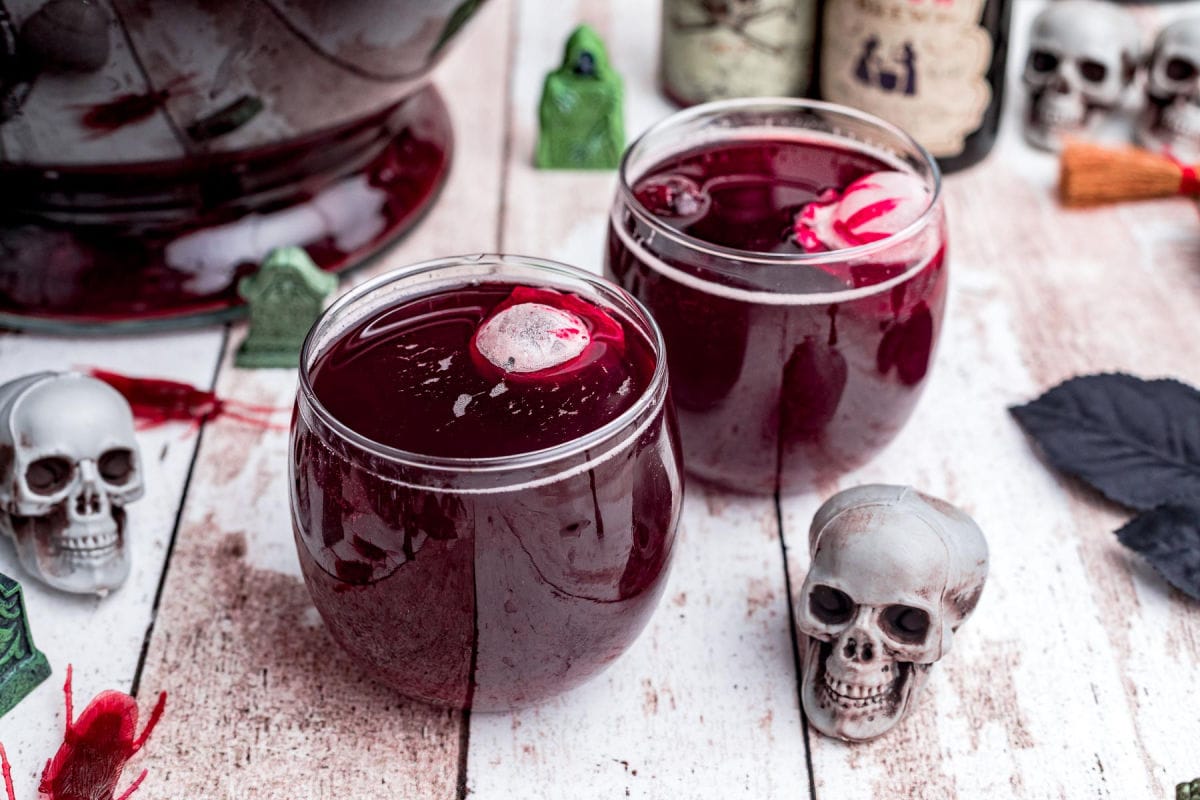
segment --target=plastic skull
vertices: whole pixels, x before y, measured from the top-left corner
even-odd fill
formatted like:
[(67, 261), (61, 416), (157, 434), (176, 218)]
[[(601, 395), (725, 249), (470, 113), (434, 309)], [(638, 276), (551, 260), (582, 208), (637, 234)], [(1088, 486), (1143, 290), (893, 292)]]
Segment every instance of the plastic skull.
[(143, 477), (131, 410), (124, 398), (106, 383), (81, 374), (48, 372), (25, 376), (0, 387), (0, 528), (14, 538), (19, 559), (26, 570), (55, 588), (74, 593), (104, 593), (120, 586), (129, 574), (130, 562), (125, 543), (125, 505), (143, 495)]
[(1029, 94), (1024, 130), (1027, 140), (1036, 147), (1058, 150), (1064, 136), (1084, 134), (1105, 114), (1116, 108), (1135, 75), (1140, 56), (1140, 36), (1136, 20), (1126, 11), (1110, 3), (1093, 0), (1056, 0), (1036, 17), (1032, 28), (1030, 49), (1024, 70), (1024, 81)]
[(1139, 121), (1137, 136), (1143, 146), (1189, 163), (1200, 160), (1200, 17), (1188, 17), (1169, 25), (1158, 36), (1151, 58), (1146, 84), (1146, 103)]
[(988, 561), (987, 546), (980, 529), (967, 515), (946, 502), (922, 494), (909, 487), (870, 485), (843, 491), (827, 501), (818, 511), (810, 529), (811, 567), (796, 603), (797, 628), (806, 638), (803, 651), (802, 702), (811, 724), (824, 734), (852, 741), (866, 741), (886, 733), (906, 715), (925, 684), (929, 669), (949, 651), (955, 632), (977, 605), (986, 578)]

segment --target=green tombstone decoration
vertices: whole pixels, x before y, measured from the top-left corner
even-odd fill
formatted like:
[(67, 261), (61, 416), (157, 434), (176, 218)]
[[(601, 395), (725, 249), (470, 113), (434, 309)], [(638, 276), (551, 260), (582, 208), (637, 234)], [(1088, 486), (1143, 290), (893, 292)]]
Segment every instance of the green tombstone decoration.
[(0, 573), (0, 717), (4, 716), (51, 674), (51, 669), (44, 655), (35, 647), (26, 615), (20, 583)]
[(243, 278), (238, 285), (239, 295), (249, 303), (250, 331), (236, 354), (235, 363), (238, 367), (257, 368), (296, 368), (299, 364), (300, 351), (306, 335), (323, 310), (326, 298), (337, 287), (337, 277), (318, 268), (301, 247), (284, 247), (272, 251), (255, 274)]
[(623, 90), (621, 77), (610, 66), (604, 43), (593, 29), (581, 24), (567, 41), (562, 65), (546, 76), (539, 110), (540, 130), (535, 162), (538, 167), (548, 169), (613, 169), (618, 166), (624, 149)]
[(1176, 788), (1176, 800), (1200, 800), (1200, 777), (1192, 781), (1178, 784)]

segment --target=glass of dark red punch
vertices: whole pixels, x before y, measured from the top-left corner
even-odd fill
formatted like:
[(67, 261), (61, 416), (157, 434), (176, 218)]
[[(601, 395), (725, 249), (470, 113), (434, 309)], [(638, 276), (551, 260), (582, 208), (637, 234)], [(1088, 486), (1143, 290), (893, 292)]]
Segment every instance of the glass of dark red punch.
[(660, 332), (642, 307), (624, 291), (595, 276), (565, 265), (519, 257), (479, 256), (429, 262), (386, 274), (346, 294), (319, 319), (304, 347), (291, 445), (291, 502), (298, 553), (311, 595), (331, 634), (356, 661), (409, 697), (452, 707), (499, 710), (535, 703), (586, 680), (621, 654), (644, 627), (664, 587), (682, 496), (680, 455)]
[(861, 464), (893, 438), (910, 415), (926, 381), (942, 323), (947, 281), (946, 232), (938, 169), (932, 157), (903, 131), (870, 115), (844, 107), (804, 100), (748, 99), (699, 105), (665, 119), (632, 144), (625, 155), (609, 229), (606, 267), (615, 280), (647, 306), (664, 333), (687, 470), (703, 480), (730, 489), (760, 493), (803, 490)]

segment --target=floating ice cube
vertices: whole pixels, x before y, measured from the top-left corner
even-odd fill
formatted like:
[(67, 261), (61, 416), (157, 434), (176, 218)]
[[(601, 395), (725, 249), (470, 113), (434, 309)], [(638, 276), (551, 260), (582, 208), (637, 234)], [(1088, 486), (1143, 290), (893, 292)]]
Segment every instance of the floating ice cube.
[(580, 317), (566, 310), (535, 302), (526, 302), (505, 308), (486, 321), (476, 334), (475, 347), (491, 364), (507, 373), (533, 373), (562, 365), (580, 356), (587, 347), (591, 339), (587, 326)]
[(458, 396), (453, 406), (453, 412), (456, 417), (461, 417), (465, 415), (467, 408), (474, 398), (472, 394), (463, 393)]
[(794, 229), (797, 240), (808, 251), (835, 250), (858, 246), (883, 239), (901, 231), (920, 217), (929, 206), (930, 193), (921, 178), (913, 174), (899, 171), (883, 171), (866, 174), (850, 184), (842, 194), (830, 190), (815, 201), (805, 205), (796, 218)]

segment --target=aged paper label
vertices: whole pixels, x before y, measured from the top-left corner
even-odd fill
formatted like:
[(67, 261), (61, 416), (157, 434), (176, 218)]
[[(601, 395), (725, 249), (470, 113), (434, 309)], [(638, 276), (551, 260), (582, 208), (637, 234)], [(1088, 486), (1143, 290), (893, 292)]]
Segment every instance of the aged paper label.
[(991, 89), (985, 77), (993, 55), (993, 39), (980, 23), (986, 0), (832, 0), (826, 5), (822, 56), (821, 89), (823, 98), (871, 112), (905, 129), (935, 156), (949, 157), (962, 153), (965, 138), (979, 128), (991, 100)]

